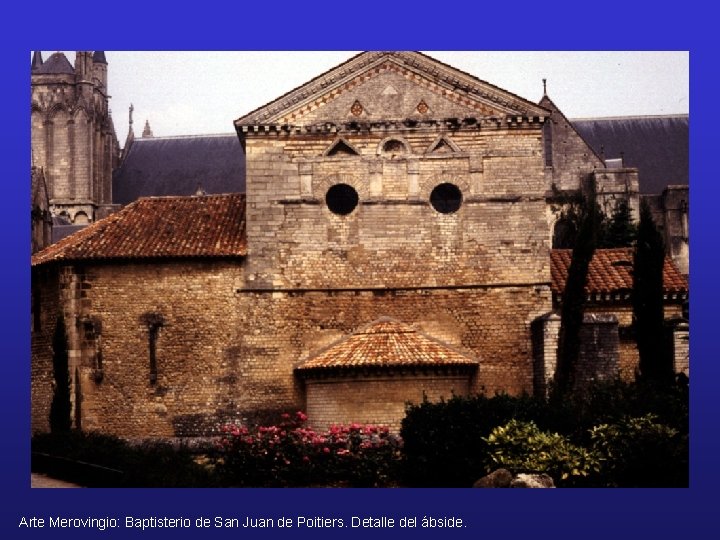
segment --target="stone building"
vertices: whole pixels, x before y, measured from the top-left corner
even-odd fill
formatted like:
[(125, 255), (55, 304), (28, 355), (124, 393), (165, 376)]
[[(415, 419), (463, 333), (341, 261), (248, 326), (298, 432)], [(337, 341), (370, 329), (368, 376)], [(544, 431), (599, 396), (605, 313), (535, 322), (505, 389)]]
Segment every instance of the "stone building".
[(31, 112), (32, 166), (44, 172), (52, 215), (65, 218), (69, 223), (78, 225), (90, 223), (107, 215), (112, 211), (112, 171), (118, 165), (119, 147), (108, 105), (107, 64), (104, 51), (77, 51), (74, 67), (61, 52), (55, 52), (44, 62), (40, 51), (35, 51), (31, 68)]
[[(85, 429), (101, 429), (129, 437), (209, 434), (223, 421), (294, 408), (309, 410), (311, 424), (321, 428), (333, 422), (370, 421), (398, 427), (405, 402), (479, 392), (533, 392), (539, 356), (532, 329), (554, 309), (550, 246), (557, 217), (552, 210), (556, 192), (578, 190), (585, 178), (594, 174), (608, 201), (617, 196), (636, 197), (639, 192), (636, 168), (608, 168), (549, 100), (535, 104), (419, 53), (369, 52), (359, 55), (234, 122), (245, 166), (245, 194), (205, 194), (204, 178), (186, 195), (142, 198), (110, 216), (34, 255), (32, 429), (45, 430), (52, 387), (52, 336), (58, 315), (67, 321), (74, 421)], [(148, 136), (143, 149), (135, 139), (115, 180), (116, 193), (140, 191), (153, 179), (132, 168), (143, 150), (179, 148), (186, 140), (164, 141)]]

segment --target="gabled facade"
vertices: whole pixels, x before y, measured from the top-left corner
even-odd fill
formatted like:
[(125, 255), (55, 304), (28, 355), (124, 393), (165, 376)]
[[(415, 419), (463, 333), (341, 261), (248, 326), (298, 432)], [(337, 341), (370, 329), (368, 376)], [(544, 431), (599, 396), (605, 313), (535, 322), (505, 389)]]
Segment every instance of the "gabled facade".
[[(550, 102), (537, 105), (417, 52), (367, 52), (359, 55), (234, 122), (245, 165), (245, 194), (145, 198), (34, 255), (33, 282), (38, 298), (33, 337), (33, 430), (45, 430), (52, 389), (52, 332), (60, 315), (67, 326), (75, 426), (108, 431), (128, 437), (208, 435), (224, 422), (293, 409), (307, 409), (311, 425), (368, 421), (398, 427), (406, 403), (480, 392), (532, 392), (537, 385), (538, 343), (532, 334), (537, 322), (554, 311), (551, 269), (552, 207), (556, 191), (577, 191), (589, 174), (626, 196), (638, 171), (608, 169)], [(572, 139), (572, 153), (547, 155), (548, 118), (558, 120), (552, 140)]]

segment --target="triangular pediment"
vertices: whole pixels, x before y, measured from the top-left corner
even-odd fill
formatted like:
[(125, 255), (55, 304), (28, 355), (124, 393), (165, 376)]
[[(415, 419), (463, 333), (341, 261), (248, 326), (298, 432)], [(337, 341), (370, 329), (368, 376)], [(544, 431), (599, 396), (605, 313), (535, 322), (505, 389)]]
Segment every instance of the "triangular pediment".
[(268, 125), (305, 125), (350, 122), (360, 119), (373, 122), (385, 120), (504, 117), (545, 117), (548, 111), (535, 104), (418, 52), (365, 52), (356, 56), (268, 104), (236, 120), (235, 126)]

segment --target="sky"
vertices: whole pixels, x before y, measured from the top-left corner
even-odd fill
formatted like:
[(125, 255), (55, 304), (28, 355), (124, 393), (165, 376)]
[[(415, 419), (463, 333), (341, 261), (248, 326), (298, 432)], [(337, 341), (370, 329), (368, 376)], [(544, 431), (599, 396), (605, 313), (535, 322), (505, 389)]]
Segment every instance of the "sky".
[[(147, 119), (155, 136), (195, 135), (234, 132), (232, 121), (269, 102), (355, 55), (358, 51), (238, 51), (204, 52), (105, 51), (108, 64), (108, 88), (113, 119), (119, 141), (123, 146), (128, 130), (128, 109), (132, 102), (135, 135), (140, 136)], [(564, 52), (422, 51), (430, 56), (535, 103), (543, 96), (542, 78), (547, 79), (547, 93), (568, 118), (679, 114), (689, 114), (689, 55), (688, 51), (670, 52)], [(75, 52), (65, 51), (69, 61), (74, 64)], [(43, 51), (44, 61), (55, 51)]]

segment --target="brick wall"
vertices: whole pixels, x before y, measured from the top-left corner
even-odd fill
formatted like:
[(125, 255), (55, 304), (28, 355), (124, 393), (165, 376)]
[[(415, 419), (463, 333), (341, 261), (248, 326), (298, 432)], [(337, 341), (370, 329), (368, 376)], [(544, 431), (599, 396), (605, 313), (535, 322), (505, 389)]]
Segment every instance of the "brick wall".
[[(58, 294), (63, 299), (69, 335), (71, 369), (78, 368), (83, 429), (97, 429), (131, 437), (206, 434), (224, 420), (254, 416), (262, 412), (301, 409), (306, 406), (303, 384), (293, 373), (294, 368), (323, 347), (384, 315), (417, 325), (423, 331), (481, 361), (478, 372), (470, 382), (470, 391), (532, 392), (532, 357), (529, 322), (546, 310), (550, 300), (549, 288), (501, 288), (264, 292), (242, 290), (244, 266), (240, 261), (167, 262), (151, 264), (103, 264), (68, 267), (57, 273), (43, 289), (47, 306), (57, 305)], [(52, 356), (51, 344), (53, 324), (43, 322), (43, 331), (33, 335), (33, 429), (44, 430), (49, 405)], [(153, 384), (150, 377), (150, 332), (146, 321), (149, 313), (163, 317), (156, 338), (157, 379)], [(102, 378), (97, 380), (98, 351), (101, 356)], [(92, 321), (96, 330), (89, 332), (87, 321)], [(384, 399), (367, 396), (370, 402)], [(422, 384), (431, 389), (429, 380)]]
[[(548, 239), (544, 197), (546, 190), (542, 168), (540, 125), (513, 128), (450, 132), (432, 129), (397, 133), (389, 132), (347, 134), (342, 137), (361, 153), (357, 156), (323, 157), (337, 135), (254, 134), (246, 139), (247, 157), (248, 285), (257, 288), (282, 287), (286, 288), (399, 287), (490, 283), (536, 284), (549, 282)], [(361, 203), (350, 215), (334, 215), (324, 202), (328, 188), (340, 182), (355, 187)], [(463, 204), (456, 213), (440, 214), (429, 205), (431, 189), (443, 182), (456, 184), (462, 192)], [(401, 137), (410, 146), (410, 153), (389, 156), (376, 154), (379, 146), (388, 137)], [(430, 155), (424, 153), (440, 135), (450, 138), (460, 151), (452, 154)]]
[(335, 424), (346, 424), (354, 422), (369, 423), (388, 426), (392, 431), (398, 432), (408, 403), (419, 404), (425, 399), (432, 401), (467, 395), (469, 391), (469, 376), (438, 373), (398, 373), (393, 376), (377, 376), (358, 374), (348, 374), (344, 377), (309, 379), (305, 382), (307, 401), (308, 424), (319, 430), (324, 430)]

